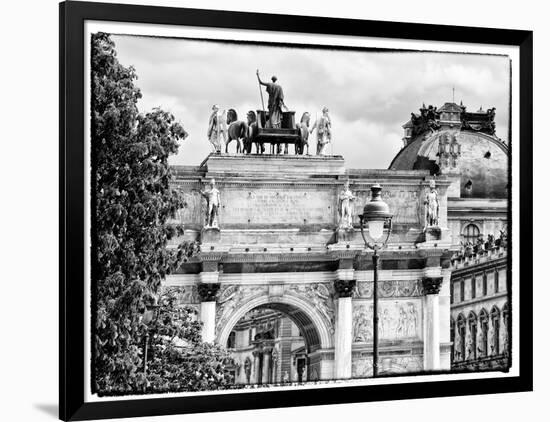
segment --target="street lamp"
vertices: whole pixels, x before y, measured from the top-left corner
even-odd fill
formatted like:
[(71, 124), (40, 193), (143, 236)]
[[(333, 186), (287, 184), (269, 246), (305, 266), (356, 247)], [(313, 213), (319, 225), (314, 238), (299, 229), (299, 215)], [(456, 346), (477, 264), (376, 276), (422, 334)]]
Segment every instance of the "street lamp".
[(149, 331), (150, 327), (157, 321), (158, 317), (158, 312), (160, 305), (158, 305), (156, 297), (155, 296), (153, 304), (147, 305), (146, 309), (143, 314), (141, 320), (145, 325), (147, 327), (145, 332), (144, 343), (143, 371), (145, 379), (144, 390), (144, 394), (147, 390), (147, 367), (148, 353)]
[[(387, 204), (381, 198), (381, 192), (382, 188), (378, 183), (371, 187), (371, 199), (364, 207), (363, 214), (359, 216), (361, 233), (366, 247), (373, 250), (372, 260), (374, 269), (373, 292), (373, 377), (378, 377), (378, 362), (379, 358), (378, 343), (378, 278), (379, 258), (378, 251), (384, 248), (387, 244), (391, 233), (392, 223), (392, 215)], [(387, 229), (385, 239), (384, 236), (384, 229), (387, 224)]]

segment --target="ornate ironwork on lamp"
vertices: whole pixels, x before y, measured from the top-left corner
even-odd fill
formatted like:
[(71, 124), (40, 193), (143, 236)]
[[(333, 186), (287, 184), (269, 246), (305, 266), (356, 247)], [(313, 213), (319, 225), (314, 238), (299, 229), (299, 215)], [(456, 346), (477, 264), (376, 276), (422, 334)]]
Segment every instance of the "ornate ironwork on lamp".
[[(382, 188), (378, 183), (371, 187), (371, 199), (364, 207), (363, 214), (359, 215), (360, 221), (360, 230), (366, 247), (373, 250), (373, 254), (372, 258), (374, 271), (373, 288), (373, 377), (378, 377), (378, 363), (379, 359), (378, 342), (378, 278), (379, 258), (378, 251), (386, 246), (390, 236), (392, 227), (392, 215), (388, 205), (382, 200), (381, 195)], [(385, 239), (384, 237), (384, 228), (387, 228)]]

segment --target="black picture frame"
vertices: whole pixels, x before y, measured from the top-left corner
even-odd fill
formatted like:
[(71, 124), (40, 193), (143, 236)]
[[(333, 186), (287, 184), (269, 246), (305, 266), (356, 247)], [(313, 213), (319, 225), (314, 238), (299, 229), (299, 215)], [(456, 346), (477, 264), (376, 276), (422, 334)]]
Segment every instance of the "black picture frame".
[[(372, 401), (531, 391), (533, 387), (533, 351), (532, 308), (533, 304), (532, 229), (533, 204), (532, 191), (533, 134), (532, 130), (533, 92), (533, 31), (357, 20), (334, 18), (264, 14), (178, 8), (81, 2), (71, 1), (59, 5), (60, 31), (59, 46), (60, 92), (59, 128), (60, 134), (60, 235), (60, 255), (59, 320), (60, 340), (59, 417), (63, 420), (80, 420), (161, 415), (296, 406), (307, 406)], [(90, 20), (258, 30), (392, 38), (519, 46), (519, 146), (520, 166), (519, 231), (521, 283), (519, 287), (520, 319), (520, 376), (467, 380), (456, 380), (368, 386), (349, 386), (288, 391), (225, 393), (185, 397), (121, 400), (87, 403), (84, 399), (85, 380), (84, 286), (85, 162), (84, 129), (85, 125), (84, 82), (84, 23)]]

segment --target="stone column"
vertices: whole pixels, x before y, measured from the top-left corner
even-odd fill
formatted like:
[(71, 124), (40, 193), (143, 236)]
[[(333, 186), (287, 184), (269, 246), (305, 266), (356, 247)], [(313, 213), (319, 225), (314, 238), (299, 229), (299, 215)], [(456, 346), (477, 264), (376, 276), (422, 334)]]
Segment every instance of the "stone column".
[(216, 337), (215, 329), (216, 321), (216, 296), (220, 287), (220, 283), (202, 283), (198, 285), (198, 292), (201, 299), (200, 315), (200, 319), (202, 323), (202, 340), (205, 342), (214, 342)]
[(352, 368), (352, 329), (353, 325), (352, 316), (352, 296), (356, 281), (354, 280), (336, 280), (334, 284), (338, 297), (335, 337), (335, 379), (347, 379), (351, 378)]
[(260, 364), (261, 354), (258, 350), (253, 352), (254, 360), (254, 376), (251, 383), (258, 384), (260, 380)]
[(272, 349), (268, 348), (268, 349), (264, 348), (263, 353), (263, 357), (262, 378), (262, 384), (266, 384), (270, 382), (270, 378), (271, 372), (270, 367), (271, 355)]
[(424, 302), (424, 370), (440, 370), (440, 333), (439, 310), (439, 293), (442, 281), (442, 277), (426, 277), (422, 280), (425, 295)]

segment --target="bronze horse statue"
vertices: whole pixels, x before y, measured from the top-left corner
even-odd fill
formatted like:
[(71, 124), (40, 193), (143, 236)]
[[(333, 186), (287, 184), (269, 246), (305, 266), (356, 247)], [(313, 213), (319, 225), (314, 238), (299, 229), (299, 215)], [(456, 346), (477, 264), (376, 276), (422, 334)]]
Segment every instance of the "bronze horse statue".
[(256, 154), (262, 154), (265, 150), (263, 143), (256, 140), (259, 132), (256, 113), (252, 110), (247, 113), (247, 123), (248, 127), (247, 131), (247, 135), (244, 141), (244, 152), (248, 154), (252, 154), (252, 144), (254, 143), (256, 146)]
[(225, 152), (228, 153), (228, 145), (232, 140), (236, 140), (237, 144), (236, 151), (238, 153), (243, 152), (242, 142), (240, 141), (246, 139), (248, 130), (247, 123), (243, 121), (239, 121), (237, 113), (234, 109), (229, 109), (227, 113), (227, 122), (228, 126), (227, 133), (227, 141), (226, 145)]

